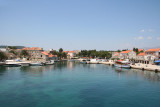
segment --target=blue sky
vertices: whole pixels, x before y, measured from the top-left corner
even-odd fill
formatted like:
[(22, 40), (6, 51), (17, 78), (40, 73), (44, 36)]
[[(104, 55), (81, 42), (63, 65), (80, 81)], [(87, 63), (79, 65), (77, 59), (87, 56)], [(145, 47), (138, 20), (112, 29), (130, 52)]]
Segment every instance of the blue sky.
[(141, 48), (152, 47), (160, 47), (160, 0), (0, 0), (0, 45), (19, 45), (33, 47), (37, 46), (46, 49), (52, 48), (57, 50), (61, 47), (65, 50), (97, 49), (98, 50), (111, 50), (124, 49), (126, 48), (131, 49), (133, 46)]

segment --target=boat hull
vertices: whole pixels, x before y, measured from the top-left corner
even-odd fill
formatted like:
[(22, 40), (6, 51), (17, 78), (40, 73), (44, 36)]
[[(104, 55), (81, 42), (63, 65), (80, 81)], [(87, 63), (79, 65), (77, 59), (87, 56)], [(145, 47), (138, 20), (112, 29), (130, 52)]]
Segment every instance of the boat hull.
[(2, 66), (9, 67), (18, 67), (22, 65), (18, 64), (5, 64)]
[(30, 66), (42, 66), (44, 64), (40, 63), (30, 63)]
[(130, 69), (132, 67), (129, 65), (124, 65), (114, 64), (115, 67), (122, 68)]
[(85, 61), (83, 61), (79, 63), (83, 64), (87, 64), (87, 62)]
[(46, 63), (46, 65), (53, 65), (55, 63)]

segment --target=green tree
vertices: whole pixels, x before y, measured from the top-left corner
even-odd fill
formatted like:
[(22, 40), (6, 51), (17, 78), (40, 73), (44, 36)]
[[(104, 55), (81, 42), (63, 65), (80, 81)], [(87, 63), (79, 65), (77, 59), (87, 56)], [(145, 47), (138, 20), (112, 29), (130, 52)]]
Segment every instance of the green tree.
[(67, 54), (64, 52), (63, 51), (62, 56), (63, 58), (67, 58)]
[(62, 47), (61, 49), (60, 47), (59, 52), (62, 53), (63, 51)]
[(111, 58), (111, 52), (105, 51), (101, 50), (103, 51), (89, 50), (80, 50), (82, 51), (78, 54), (80, 58), (81, 57), (90, 57), (95, 58), (96, 57), (103, 58), (107, 58), (107, 59)]
[(30, 55), (29, 54), (26, 50), (22, 50), (20, 54), (22, 57), (26, 57)]
[(58, 52), (55, 50), (50, 52), (52, 53), (50, 54), (57, 55), (58, 55)]
[(122, 51), (118, 49), (117, 52), (121, 52)]
[(0, 51), (0, 61), (3, 61), (7, 59), (7, 55), (3, 52)]
[(124, 49), (121, 51), (127, 51), (129, 49)]
[(9, 49), (18, 49), (14, 46), (8, 46)]
[(62, 53), (58, 52), (57, 56), (61, 61), (62, 57)]
[(15, 51), (13, 50), (12, 50), (10, 51), (9, 52), (9, 53), (13, 53), (15, 55), (19, 54)]

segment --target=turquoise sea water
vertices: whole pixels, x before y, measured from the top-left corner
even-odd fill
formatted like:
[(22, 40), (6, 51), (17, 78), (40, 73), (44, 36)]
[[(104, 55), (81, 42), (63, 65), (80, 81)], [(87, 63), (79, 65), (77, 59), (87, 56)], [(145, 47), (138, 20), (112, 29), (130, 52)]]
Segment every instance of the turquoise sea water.
[(51, 65), (39, 67), (0, 67), (0, 107), (160, 107), (160, 73), (156, 73), (149, 71), (145, 71), (133, 69), (118, 69), (111, 66), (100, 64), (82, 64), (71, 62), (63, 62), (59, 63), (54, 64), (56, 65)]

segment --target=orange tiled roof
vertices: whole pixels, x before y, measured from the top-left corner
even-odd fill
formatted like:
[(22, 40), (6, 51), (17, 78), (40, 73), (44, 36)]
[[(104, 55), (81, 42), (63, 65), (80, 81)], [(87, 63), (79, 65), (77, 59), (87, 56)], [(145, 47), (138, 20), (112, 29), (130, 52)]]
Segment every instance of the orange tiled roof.
[(145, 52), (151, 52), (156, 51), (160, 51), (160, 48), (155, 48), (153, 49), (149, 49)]
[(50, 54), (49, 56), (50, 58), (54, 56), (55, 55)]
[(66, 53), (68, 53), (68, 51), (63, 51)]
[(70, 51), (67, 53), (74, 53), (74, 51)]
[(52, 58), (53, 56), (57, 57), (57, 55), (55, 55), (49, 54), (49, 57)]
[(30, 48), (26, 47), (22, 49), (25, 50), (43, 50), (43, 49), (38, 47), (34, 47)]
[(45, 52), (40, 52), (45, 55), (50, 55), (48, 53), (44, 51)]
[(115, 53), (115, 56), (119, 56), (118, 52), (116, 55)]
[(125, 51), (119, 52), (122, 53), (128, 53), (132, 51), (130, 50)]
[(138, 49), (139, 53), (140, 52), (145, 49)]
[(138, 56), (144, 56), (146, 54), (144, 53), (139, 53)]
[(30, 48), (26, 47), (21, 50), (28, 50)]

